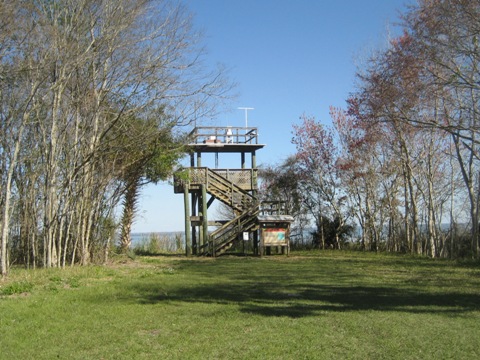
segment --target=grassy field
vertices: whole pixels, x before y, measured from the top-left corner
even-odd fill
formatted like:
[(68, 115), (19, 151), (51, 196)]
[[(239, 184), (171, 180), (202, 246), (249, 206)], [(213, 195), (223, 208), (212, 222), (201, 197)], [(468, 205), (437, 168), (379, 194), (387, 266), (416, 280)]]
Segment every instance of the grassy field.
[(409, 257), (330, 251), (258, 258), (242, 257), (227, 257), (215, 259), (190, 259), (170, 256), (138, 257), (133, 261), (117, 262), (109, 266), (29, 271), (14, 270), (8, 280), (0, 284), (0, 359), (373, 359), (480, 359), (480, 265), (466, 264)]

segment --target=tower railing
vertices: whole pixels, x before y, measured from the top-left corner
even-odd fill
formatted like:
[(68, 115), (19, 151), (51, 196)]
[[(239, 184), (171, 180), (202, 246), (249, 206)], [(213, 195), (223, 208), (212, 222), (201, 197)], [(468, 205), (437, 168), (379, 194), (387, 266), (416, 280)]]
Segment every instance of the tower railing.
[(243, 144), (258, 145), (258, 131), (256, 127), (234, 127), (228, 126), (226, 127), (196, 127), (189, 135), (193, 144), (219, 143), (228, 144)]
[(174, 175), (174, 193), (183, 193), (185, 183), (187, 182), (192, 190), (198, 189), (202, 185), (207, 185), (209, 180), (209, 171), (221, 176), (245, 191), (257, 190), (257, 184), (256, 180), (258, 171), (257, 169), (210, 169), (206, 167), (192, 167), (181, 170)]

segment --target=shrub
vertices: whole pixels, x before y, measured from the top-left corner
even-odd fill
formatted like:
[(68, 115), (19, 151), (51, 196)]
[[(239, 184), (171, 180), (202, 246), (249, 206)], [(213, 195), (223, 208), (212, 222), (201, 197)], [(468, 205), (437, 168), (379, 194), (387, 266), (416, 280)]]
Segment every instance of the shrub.
[(33, 288), (33, 284), (27, 281), (21, 281), (19, 282), (14, 282), (5, 286), (0, 288), (0, 294), (3, 295), (12, 295), (17, 294), (26, 293), (30, 292)]

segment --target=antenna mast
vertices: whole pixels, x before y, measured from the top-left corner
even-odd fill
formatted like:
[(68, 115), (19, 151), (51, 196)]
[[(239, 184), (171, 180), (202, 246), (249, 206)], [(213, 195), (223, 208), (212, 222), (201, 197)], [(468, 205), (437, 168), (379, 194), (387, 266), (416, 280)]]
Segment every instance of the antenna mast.
[(254, 108), (250, 107), (238, 107), (238, 109), (246, 111), (245, 112), (245, 128), (248, 128), (248, 110), (254, 110)]

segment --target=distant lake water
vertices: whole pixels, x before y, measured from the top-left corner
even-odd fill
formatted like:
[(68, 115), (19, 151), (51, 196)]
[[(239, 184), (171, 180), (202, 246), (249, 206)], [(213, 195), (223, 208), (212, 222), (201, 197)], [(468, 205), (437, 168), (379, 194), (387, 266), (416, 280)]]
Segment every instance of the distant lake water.
[(179, 231), (177, 232), (153, 232), (131, 233), (132, 245), (133, 248), (146, 245), (150, 243), (154, 240), (158, 245), (158, 247), (166, 251), (178, 251), (178, 241), (180, 238), (180, 244), (183, 248), (185, 245), (185, 239), (184, 232)]

